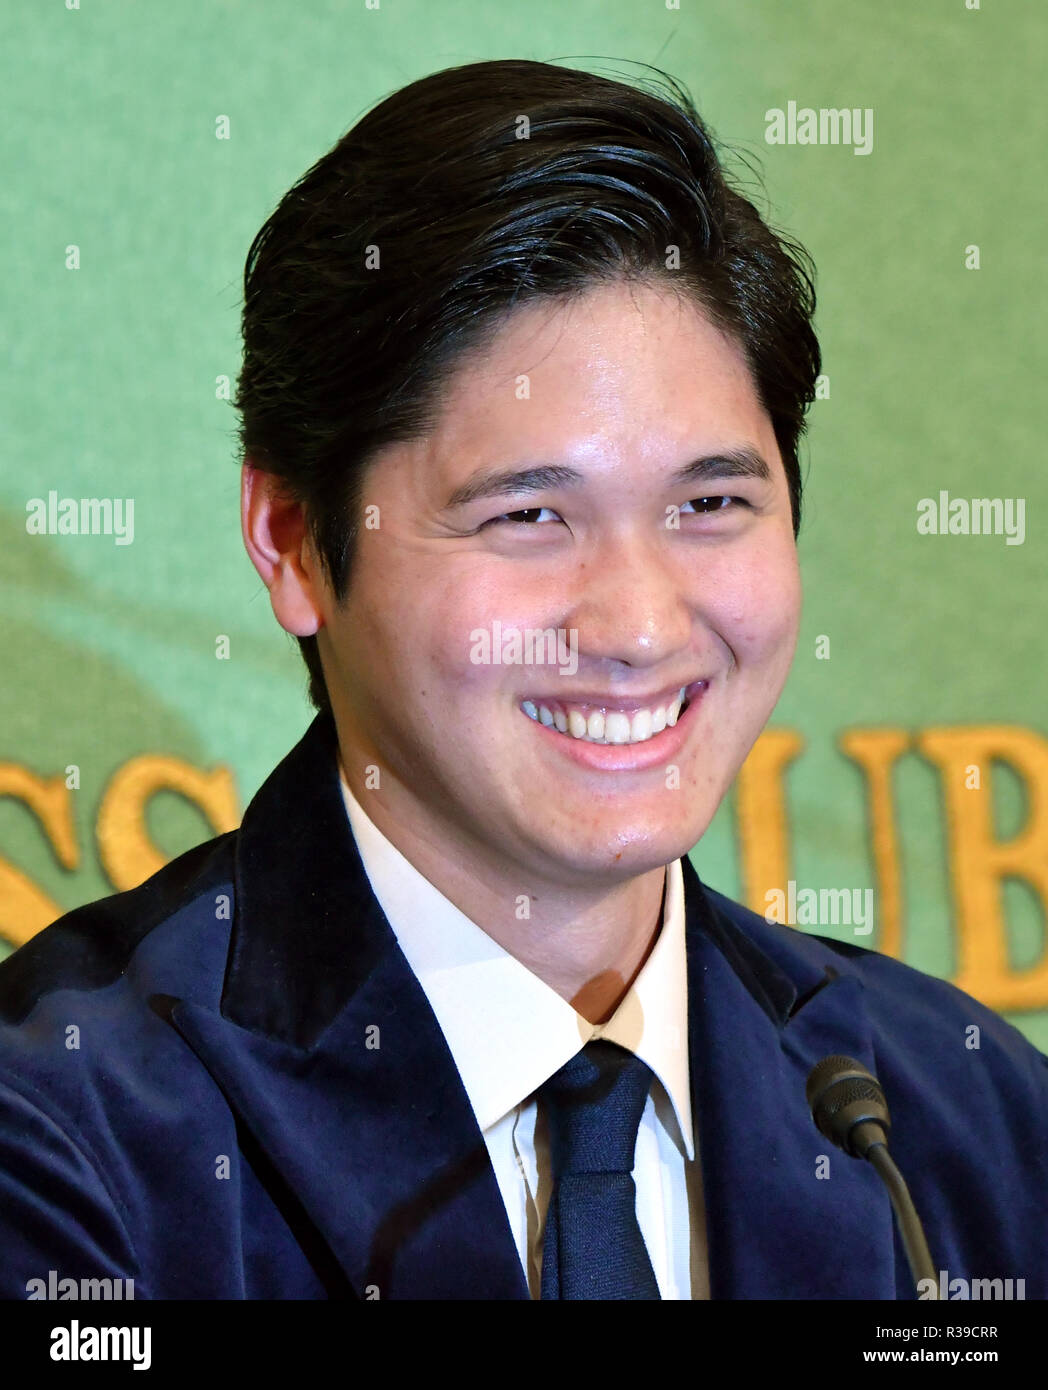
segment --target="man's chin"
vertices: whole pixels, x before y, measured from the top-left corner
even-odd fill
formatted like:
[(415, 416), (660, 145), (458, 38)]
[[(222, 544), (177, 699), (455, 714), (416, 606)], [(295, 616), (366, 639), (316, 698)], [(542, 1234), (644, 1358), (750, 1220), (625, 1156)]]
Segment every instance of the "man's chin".
[(653, 871), (687, 855), (704, 834), (713, 813), (704, 820), (691, 819), (688, 825), (639, 825), (634, 828), (623, 827), (621, 823), (604, 835), (591, 822), (584, 835), (578, 835), (570, 846), (563, 843), (548, 848), (549, 860), (562, 868), (559, 876), (567, 886), (580, 887), (621, 883)]

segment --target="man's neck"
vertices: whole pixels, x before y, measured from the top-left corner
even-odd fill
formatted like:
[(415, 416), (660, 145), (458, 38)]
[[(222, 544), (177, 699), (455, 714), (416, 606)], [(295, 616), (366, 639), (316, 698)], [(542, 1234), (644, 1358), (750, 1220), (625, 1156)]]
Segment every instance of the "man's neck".
[(419, 816), (416, 803), (398, 804), (394, 815), (384, 798), (357, 790), (346, 778), (355, 799), (377, 828), (410, 863), (460, 911), (574, 1007), (589, 1023), (606, 1023), (629, 990), (651, 952), (661, 929), (666, 878), (665, 865), (625, 881), (587, 890), (544, 881), (539, 883), (517, 865), (490, 862), (480, 847), (446, 823), (437, 826)]

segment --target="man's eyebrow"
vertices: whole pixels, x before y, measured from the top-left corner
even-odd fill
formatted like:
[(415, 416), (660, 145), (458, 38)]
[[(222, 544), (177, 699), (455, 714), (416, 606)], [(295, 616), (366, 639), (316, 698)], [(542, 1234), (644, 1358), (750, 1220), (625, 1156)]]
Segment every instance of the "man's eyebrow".
[[(449, 509), (463, 506), (479, 500), (511, 495), (521, 495), (577, 486), (586, 482), (588, 476), (577, 469), (563, 465), (548, 464), (476, 474), (453, 491), (446, 505)], [(741, 446), (698, 457), (673, 472), (666, 482), (670, 488), (689, 483), (703, 483), (715, 478), (752, 478), (770, 482), (772, 475), (769, 465), (757, 451), (747, 446)]]

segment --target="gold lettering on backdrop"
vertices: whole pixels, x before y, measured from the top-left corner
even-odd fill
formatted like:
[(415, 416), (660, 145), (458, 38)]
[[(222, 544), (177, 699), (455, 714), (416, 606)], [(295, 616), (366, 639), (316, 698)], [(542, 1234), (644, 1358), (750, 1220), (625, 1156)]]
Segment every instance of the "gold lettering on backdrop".
[[(14, 763), (0, 763), (0, 795), (20, 800), (31, 810), (44, 831), (59, 863), (68, 870), (76, 869), (79, 859), (72, 810), (72, 799), (63, 773), (46, 779)], [(24, 873), (0, 857), (0, 936), (15, 945), (21, 945), (58, 916), (63, 910)]]
[[(1021, 727), (989, 726), (928, 730), (916, 740), (919, 751), (940, 769), (950, 850), (951, 885), (956, 908), (957, 972), (952, 982), (995, 1010), (1029, 1010), (1048, 1007), (1048, 948), (1033, 967), (1016, 971), (1009, 960), (1001, 887), (1005, 878), (1020, 879), (1032, 887), (1048, 922), (1048, 739)], [(993, 822), (992, 762), (1006, 762), (1023, 781), (1029, 813), (1021, 831), (1010, 840), (998, 840)], [(984, 770), (978, 791), (966, 786), (966, 772), (973, 763)]]
[(118, 891), (133, 888), (169, 861), (153, 843), (148, 835), (145, 812), (148, 801), (159, 791), (172, 791), (198, 806), (218, 834), (234, 829), (239, 823), (233, 774), (228, 768), (219, 766), (208, 773), (176, 757), (165, 755), (142, 755), (129, 760), (114, 775), (106, 789), (99, 809), (97, 832), (100, 860), (108, 879)]
[(865, 776), (872, 857), (877, 886), (877, 926), (876, 949), (899, 959), (903, 956), (903, 918), (899, 850), (892, 790), (892, 775), (895, 763), (911, 744), (910, 734), (897, 729), (880, 728), (843, 731), (838, 739), (838, 746), (844, 754), (861, 767)]
[(736, 807), (744, 901), (756, 912), (765, 913), (768, 891), (782, 888), (788, 881), (789, 852), (787, 819), (782, 772), (804, 747), (803, 737), (792, 730), (776, 729), (766, 731), (758, 739), (739, 772), (736, 783)]

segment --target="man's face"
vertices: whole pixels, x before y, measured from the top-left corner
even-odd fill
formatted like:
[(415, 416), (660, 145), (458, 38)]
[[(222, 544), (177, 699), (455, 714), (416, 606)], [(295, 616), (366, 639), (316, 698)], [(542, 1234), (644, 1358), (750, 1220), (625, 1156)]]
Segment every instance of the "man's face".
[[(350, 591), (340, 606), (326, 598), (320, 643), (350, 786), (376, 823), (469, 855), (473, 864), (519, 865), (522, 894), (538, 880), (581, 889), (632, 877), (678, 858), (699, 840), (781, 692), (796, 643), (800, 589), (786, 478), (769, 417), (760, 405), (742, 355), (692, 304), (663, 289), (619, 284), (592, 289), (576, 299), (526, 305), (510, 316), (491, 345), (453, 376), (436, 429), (424, 441), (390, 446), (377, 457), (364, 480), (363, 503), (378, 510), (362, 530)], [(563, 665), (522, 661), (507, 644), (510, 630), (559, 632)], [(549, 467), (577, 473), (576, 482), (551, 473), (496, 495), (476, 495), (493, 475)], [(673, 474), (697, 460), (744, 453), (764, 461), (767, 477), (708, 463), (680, 481)], [(671, 701), (684, 686), (690, 703), (675, 724), (645, 738), (675, 713)], [(381, 768), (379, 790), (366, 789), (365, 769)], [(473, 500), (452, 500), (469, 483)]]

